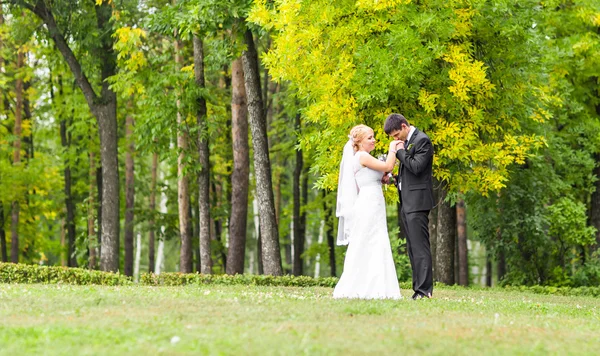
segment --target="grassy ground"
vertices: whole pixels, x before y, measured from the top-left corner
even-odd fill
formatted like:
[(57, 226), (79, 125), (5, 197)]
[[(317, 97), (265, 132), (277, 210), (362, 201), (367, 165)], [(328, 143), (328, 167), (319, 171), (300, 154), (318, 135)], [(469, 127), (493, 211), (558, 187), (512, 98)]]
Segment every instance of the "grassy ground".
[[(332, 300), (330, 288), (253, 287), (247, 286), (121, 287), (0, 284), (0, 355), (40, 354), (97, 355), (135, 354), (236, 354), (405, 354), (409, 353), (448, 354), (597, 354), (600, 350), (600, 298), (549, 296), (491, 290), (436, 290), (436, 299), (416, 301), (409, 300), (391, 301)], [(404, 296), (410, 295), (410, 291), (402, 290)]]

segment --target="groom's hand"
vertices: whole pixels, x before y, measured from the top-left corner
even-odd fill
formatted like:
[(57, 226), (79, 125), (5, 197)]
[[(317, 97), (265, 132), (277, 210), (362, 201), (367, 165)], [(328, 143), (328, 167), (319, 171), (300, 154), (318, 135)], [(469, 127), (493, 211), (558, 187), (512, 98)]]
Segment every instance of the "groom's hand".
[(396, 146), (396, 150), (404, 150), (404, 141), (398, 141), (397, 145)]

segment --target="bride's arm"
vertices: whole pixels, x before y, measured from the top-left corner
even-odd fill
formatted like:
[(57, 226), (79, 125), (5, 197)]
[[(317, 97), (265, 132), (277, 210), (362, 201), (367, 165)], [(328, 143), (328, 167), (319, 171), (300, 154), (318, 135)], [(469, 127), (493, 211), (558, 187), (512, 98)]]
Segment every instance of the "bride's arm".
[(379, 160), (375, 158), (369, 154), (361, 154), (359, 158), (359, 162), (364, 166), (384, 173), (392, 171), (394, 167), (396, 159), (396, 144), (400, 141), (391, 141), (389, 151), (387, 158), (385, 162)]

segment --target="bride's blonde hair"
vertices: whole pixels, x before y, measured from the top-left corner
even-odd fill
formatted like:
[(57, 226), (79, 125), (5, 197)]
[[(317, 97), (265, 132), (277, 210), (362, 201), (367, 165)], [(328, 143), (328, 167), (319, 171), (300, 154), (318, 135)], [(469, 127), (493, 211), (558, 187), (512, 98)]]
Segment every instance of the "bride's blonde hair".
[(351, 129), (349, 137), (353, 140), (353, 147), (355, 152), (359, 151), (360, 143), (370, 134), (368, 133), (373, 132), (373, 129), (363, 124), (362, 124), (355, 126)]

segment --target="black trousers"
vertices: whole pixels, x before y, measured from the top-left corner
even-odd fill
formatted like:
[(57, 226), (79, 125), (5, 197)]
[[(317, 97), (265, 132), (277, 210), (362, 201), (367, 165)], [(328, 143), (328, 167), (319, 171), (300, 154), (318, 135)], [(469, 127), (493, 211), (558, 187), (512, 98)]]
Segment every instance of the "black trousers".
[(401, 216), (407, 239), (407, 247), (412, 270), (412, 283), (414, 292), (429, 296), (433, 293), (433, 283), (432, 260), (429, 236), (428, 219), (429, 211), (422, 211), (407, 213), (402, 208)]

